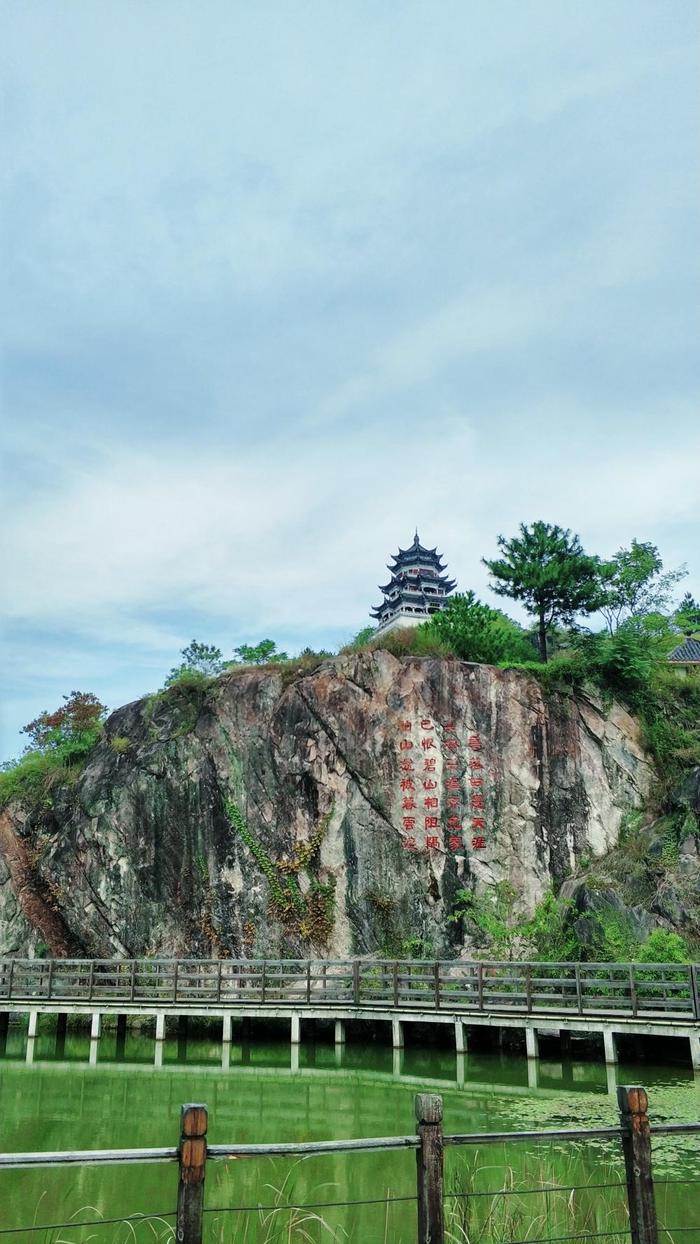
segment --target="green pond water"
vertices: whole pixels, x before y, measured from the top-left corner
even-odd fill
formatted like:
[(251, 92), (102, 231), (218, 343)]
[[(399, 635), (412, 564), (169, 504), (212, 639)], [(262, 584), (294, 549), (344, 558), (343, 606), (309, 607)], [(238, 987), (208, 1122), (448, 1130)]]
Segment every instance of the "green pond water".
[[(295, 1057), (286, 1041), (233, 1044), (224, 1061), (220, 1042), (203, 1038), (164, 1042), (161, 1066), (154, 1066), (154, 1039), (130, 1031), (120, 1051), (113, 1031), (105, 1033), (90, 1066), (90, 1037), (71, 1033), (61, 1042), (49, 1031), (36, 1038), (31, 1065), (26, 1062), (27, 1037), (12, 1028), (0, 1064), (0, 1151), (20, 1151), (177, 1145), (180, 1105), (195, 1100), (208, 1104), (210, 1143), (264, 1142), (414, 1134), (414, 1094), (429, 1090), (443, 1095), (446, 1133), (612, 1125), (617, 1121), (615, 1083), (643, 1083), (648, 1090), (652, 1122), (700, 1121), (700, 1083), (683, 1064), (660, 1066), (648, 1062), (608, 1069), (595, 1059), (563, 1058), (556, 1048), (535, 1063), (496, 1051), (458, 1057), (448, 1048), (431, 1048), (429, 1032), (399, 1054), (377, 1039), (352, 1041), (337, 1054), (327, 1033), (303, 1044)], [(415, 1154), (410, 1151), (208, 1162), (204, 1237), (208, 1244), (280, 1244), (290, 1241), (416, 1242), (416, 1208), (410, 1198), (348, 1207), (328, 1203), (415, 1196)], [(502, 1142), (446, 1149), (448, 1239), (463, 1244), (569, 1237), (617, 1242), (628, 1239), (620, 1148), (616, 1141)], [(178, 1169), (172, 1164), (0, 1171), (0, 1241), (54, 1244), (133, 1244), (172, 1240)], [(700, 1135), (655, 1139), (654, 1162), (659, 1220), (680, 1244), (700, 1244)], [(122, 1216), (155, 1213), (165, 1217), (126, 1224), (79, 1225)], [(70, 1224), (26, 1233), (17, 1228), (64, 1223)], [(319, 1206), (308, 1210), (274, 1208), (302, 1204)], [(231, 1208), (258, 1207), (246, 1213), (230, 1213)]]

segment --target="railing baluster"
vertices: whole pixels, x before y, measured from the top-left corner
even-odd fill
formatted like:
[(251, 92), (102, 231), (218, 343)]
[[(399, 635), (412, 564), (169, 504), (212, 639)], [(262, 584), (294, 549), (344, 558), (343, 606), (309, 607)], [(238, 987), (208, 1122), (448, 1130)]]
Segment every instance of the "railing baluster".
[(632, 963), (629, 968), (629, 983), (631, 1007), (633, 1016), (636, 1017), (638, 1010), (638, 1001), (635, 976), (635, 967)]
[(692, 1011), (695, 1019), (700, 1020), (700, 985), (698, 979), (698, 967), (695, 963), (689, 966), (689, 981)]
[(416, 1152), (417, 1178), (418, 1244), (444, 1244), (443, 1181), (444, 1158), (443, 1145), (443, 1102), (441, 1097), (435, 1094), (418, 1094), (415, 1099), (415, 1108), (417, 1123), (417, 1132), (420, 1144)]
[(648, 1101), (646, 1091), (640, 1086), (619, 1086), (617, 1091), (620, 1120), (622, 1145), (626, 1171), (631, 1240), (633, 1244), (658, 1244), (658, 1232), (652, 1171), (652, 1157), (650, 1127), (647, 1112)]
[(583, 1014), (583, 995), (579, 963), (575, 964), (575, 978), (578, 1014)]
[(208, 1114), (206, 1105), (191, 1104), (181, 1107), (181, 1135), (179, 1145), (179, 1177), (177, 1207), (177, 1223), (176, 1238), (179, 1244), (202, 1244), (204, 1191), (207, 1151), (207, 1130)]

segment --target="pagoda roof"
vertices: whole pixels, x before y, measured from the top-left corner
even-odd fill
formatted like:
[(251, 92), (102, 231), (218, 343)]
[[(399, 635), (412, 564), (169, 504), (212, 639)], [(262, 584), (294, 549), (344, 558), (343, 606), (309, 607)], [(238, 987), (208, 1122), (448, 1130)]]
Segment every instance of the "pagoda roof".
[[(408, 549), (399, 548), (398, 554), (391, 555), (396, 566), (413, 564), (421, 560), (437, 566), (442, 560), (442, 555), (438, 553), (436, 547), (429, 549), (420, 543), (417, 529), (413, 541)], [(393, 566), (389, 565), (388, 569), (393, 570)], [(444, 569), (444, 566), (438, 566), (439, 569)]]
[(692, 638), (687, 638), (684, 642), (671, 652), (667, 658), (669, 662), (676, 663), (695, 663), (700, 664), (700, 640)]
[(431, 586), (439, 585), (446, 591), (452, 591), (456, 585), (456, 581), (452, 580), (432, 569), (421, 570), (415, 575), (409, 574), (402, 569), (393, 574), (388, 584), (378, 586), (384, 594), (397, 587), (402, 591), (418, 588), (424, 583)]

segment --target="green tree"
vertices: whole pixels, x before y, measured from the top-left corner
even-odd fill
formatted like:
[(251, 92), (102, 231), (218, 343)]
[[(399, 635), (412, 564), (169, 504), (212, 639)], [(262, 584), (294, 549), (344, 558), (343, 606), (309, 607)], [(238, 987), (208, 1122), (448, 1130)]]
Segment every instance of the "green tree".
[(444, 610), (435, 614), (420, 629), (433, 635), (443, 642), (461, 659), (478, 663), (493, 664), (503, 661), (531, 661), (535, 655), (532, 645), (523, 631), (502, 612), (480, 602), (472, 591), (452, 596)]
[(193, 639), (189, 645), (181, 650), (182, 661), (180, 665), (173, 668), (165, 681), (165, 685), (169, 686), (181, 680), (183, 676), (192, 673), (200, 675), (204, 678), (212, 677), (222, 672), (225, 667), (222, 653), (218, 647), (201, 643)]
[(636, 962), (661, 964), (680, 963), (687, 963), (691, 961), (690, 951), (686, 942), (680, 935), (661, 928), (657, 928), (651, 932), (639, 949), (634, 957)]
[(700, 606), (690, 593), (686, 592), (674, 614), (674, 620), (676, 624), (684, 634), (689, 637), (700, 631)]
[(629, 549), (622, 548), (608, 561), (601, 562), (599, 567), (601, 598), (599, 607), (611, 636), (625, 618), (642, 616), (651, 613), (663, 611), (668, 605), (674, 585), (688, 573), (685, 567), (672, 571), (663, 572), (663, 563), (658, 549), (654, 544), (633, 539)]
[(372, 625), (367, 625), (358, 632), (350, 642), (349, 648), (353, 651), (363, 648), (369, 644), (376, 638), (377, 632), (376, 627)]
[(520, 524), (520, 535), (509, 539), (499, 535), (498, 545), (503, 555), (500, 559), (483, 559), (493, 578), (493, 590), (499, 595), (522, 601), (528, 612), (536, 618), (540, 654), (543, 661), (548, 661), (547, 636), (552, 627), (559, 621), (571, 626), (577, 614), (594, 612), (600, 605), (599, 562), (584, 552), (578, 536), (558, 526), (538, 521), (529, 526)]
[(489, 887), (487, 891), (478, 895), (466, 889), (457, 890), (454, 910), (448, 919), (452, 922), (470, 922), (482, 934), (489, 949), (497, 958), (512, 959), (516, 948), (523, 941), (523, 925), (514, 908), (517, 893), (513, 885), (507, 880), (502, 880)]
[(288, 660), (287, 652), (278, 652), (276, 642), (265, 638), (256, 645), (242, 644), (234, 650), (235, 660), (226, 664), (251, 664), (255, 665), (284, 663)]
[(63, 696), (64, 704), (50, 713), (45, 710), (23, 728), (22, 733), (27, 734), (30, 740), (29, 750), (45, 753), (60, 753), (63, 759), (68, 760), (74, 755), (90, 750), (102, 731), (102, 723), (107, 712), (106, 708), (93, 693), (72, 691), (69, 696)]

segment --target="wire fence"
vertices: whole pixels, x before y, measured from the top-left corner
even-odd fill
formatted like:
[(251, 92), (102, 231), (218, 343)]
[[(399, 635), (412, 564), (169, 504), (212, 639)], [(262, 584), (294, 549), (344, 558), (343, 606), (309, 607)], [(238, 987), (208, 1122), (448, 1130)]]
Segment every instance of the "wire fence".
[[(208, 1108), (199, 1104), (182, 1106), (180, 1139), (177, 1147), (0, 1154), (0, 1180), (2, 1169), (52, 1168), (129, 1163), (170, 1163), (178, 1167), (176, 1204), (159, 1212), (68, 1219), (0, 1227), (1, 1239), (40, 1239), (55, 1244), (99, 1238), (81, 1233), (121, 1226), (134, 1242), (138, 1225), (148, 1226), (151, 1240), (192, 1244), (238, 1241), (253, 1244), (247, 1219), (257, 1218), (255, 1241), (266, 1244), (279, 1240), (315, 1242), (362, 1239), (423, 1244), (564, 1244), (568, 1241), (612, 1240), (643, 1244), (666, 1244), (677, 1236), (687, 1244), (700, 1243), (700, 1173), (654, 1178), (652, 1171), (652, 1140), (700, 1135), (700, 1123), (649, 1125), (647, 1094), (639, 1085), (618, 1089), (619, 1125), (614, 1127), (458, 1134), (443, 1134), (443, 1101), (437, 1094), (420, 1094), (415, 1097), (416, 1135), (280, 1144), (208, 1145)], [(352, 1154), (408, 1150), (416, 1154), (415, 1192), (352, 1198), (300, 1198), (278, 1189), (277, 1195), (241, 1204), (205, 1204), (205, 1177), (209, 1164), (232, 1159), (305, 1159), (326, 1154)], [(547, 1178), (538, 1150), (554, 1143), (567, 1145), (572, 1153), (599, 1141), (609, 1147), (604, 1177), (590, 1182)], [(516, 1172), (509, 1159), (484, 1163), (479, 1155), (498, 1146), (522, 1146), (528, 1160)], [(384, 1230), (371, 1237), (363, 1230), (348, 1232), (365, 1210), (384, 1211)], [(395, 1206), (403, 1212), (401, 1236), (389, 1229), (389, 1214)], [(337, 1211), (345, 1211), (344, 1225), (336, 1230), (327, 1219)], [(500, 1182), (491, 1178), (495, 1167), (500, 1168)], [(412, 1205), (414, 1227), (405, 1215)], [(76, 1233), (69, 1241), (63, 1232)]]

